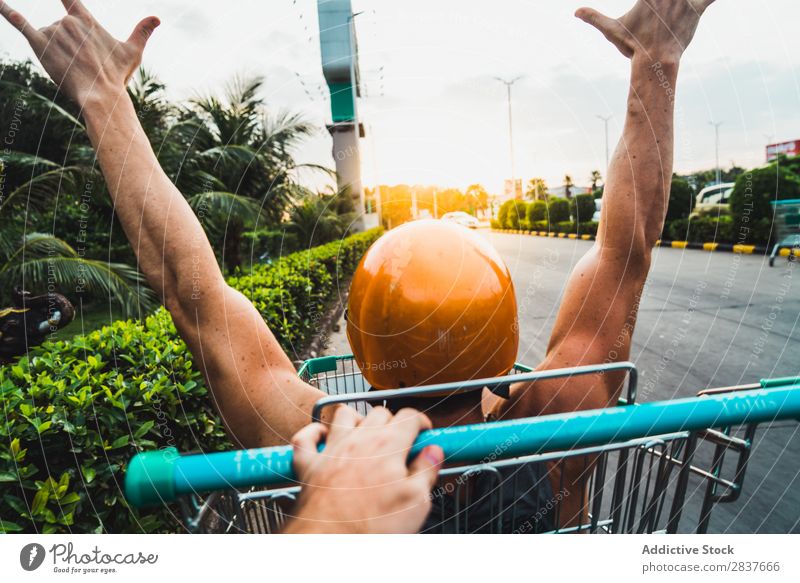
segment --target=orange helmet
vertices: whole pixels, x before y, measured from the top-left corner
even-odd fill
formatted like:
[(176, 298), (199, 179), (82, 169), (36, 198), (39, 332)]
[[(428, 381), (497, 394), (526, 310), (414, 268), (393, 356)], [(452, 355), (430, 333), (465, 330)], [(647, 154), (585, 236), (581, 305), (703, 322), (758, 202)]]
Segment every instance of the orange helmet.
[(497, 251), (481, 236), (460, 225), (439, 220), (423, 220), (407, 223), (386, 233), (364, 255), (352, 279), (347, 318), (347, 335), (357, 363), (367, 381), (375, 389), (390, 389), (497, 376), (508, 373), (514, 364), (518, 347), (517, 305), (510, 274)]

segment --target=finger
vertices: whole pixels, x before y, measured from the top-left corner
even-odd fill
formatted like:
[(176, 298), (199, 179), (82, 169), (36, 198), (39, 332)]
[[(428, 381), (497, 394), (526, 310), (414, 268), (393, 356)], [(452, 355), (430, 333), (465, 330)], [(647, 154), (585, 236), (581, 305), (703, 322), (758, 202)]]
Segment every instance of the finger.
[(32, 45), (40, 40), (41, 40), (41, 35), (25, 18), (22, 14), (12, 9), (7, 3), (0, 1), (0, 12), (5, 19), (22, 33), (25, 37)]
[(594, 27), (607, 36), (611, 36), (616, 24), (617, 24), (616, 20), (606, 16), (594, 9), (585, 7), (581, 7), (575, 12), (575, 16)]
[(145, 18), (137, 24), (127, 41), (127, 44), (131, 45), (138, 49), (140, 52), (143, 51), (149, 39), (155, 30), (160, 25), (160, 21), (157, 17), (152, 16)]
[(440, 468), (444, 462), (445, 456), (443, 450), (438, 445), (430, 445), (425, 447), (409, 466), (409, 475), (411, 479), (416, 481), (429, 492), (434, 486), (436, 482)]
[(715, 0), (700, 0), (699, 5), (699, 10), (701, 13), (705, 11), (709, 6), (715, 2)]
[(328, 444), (333, 443), (345, 436), (356, 427), (361, 419), (360, 415), (351, 407), (344, 405), (340, 405), (335, 412), (329, 427), (327, 440)]
[(429, 418), (422, 413), (414, 409), (408, 408), (403, 408), (393, 418), (389, 424), (392, 428), (391, 435), (391, 447), (404, 451), (410, 449), (420, 432), (432, 428), (432, 424)]
[(61, 0), (67, 13), (76, 16), (85, 16), (90, 14), (88, 10), (85, 8), (80, 0)]
[(293, 462), (296, 473), (300, 473), (306, 468), (308, 468), (318, 455), (318, 448), (319, 444), (326, 436), (328, 430), (322, 423), (311, 423), (296, 433), (291, 440), (291, 444), (293, 448)]
[(392, 418), (392, 414), (386, 407), (374, 407), (359, 425), (360, 428), (380, 427), (388, 424)]

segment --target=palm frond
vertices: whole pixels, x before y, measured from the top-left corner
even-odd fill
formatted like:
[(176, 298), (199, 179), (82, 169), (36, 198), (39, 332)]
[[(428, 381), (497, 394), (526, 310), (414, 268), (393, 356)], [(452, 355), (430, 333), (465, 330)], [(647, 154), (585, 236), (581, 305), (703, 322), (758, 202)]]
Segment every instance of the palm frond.
[(137, 269), (128, 265), (83, 258), (66, 242), (51, 235), (36, 233), (27, 236), (21, 245), (0, 269), (0, 283), (4, 289), (21, 284), (27, 289), (43, 290), (53, 286), (56, 290), (68, 297), (84, 293), (96, 298), (108, 297), (126, 310), (132, 311), (138, 308), (149, 310), (156, 305), (155, 295), (145, 284), (144, 279)]

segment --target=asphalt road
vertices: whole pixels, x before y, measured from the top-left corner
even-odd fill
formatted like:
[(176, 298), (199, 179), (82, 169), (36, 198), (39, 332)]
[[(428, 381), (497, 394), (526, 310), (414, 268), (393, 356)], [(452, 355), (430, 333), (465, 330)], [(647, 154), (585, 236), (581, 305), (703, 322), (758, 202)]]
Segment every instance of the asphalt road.
[[(640, 372), (638, 403), (689, 396), (704, 388), (755, 382), (764, 377), (800, 376), (800, 262), (790, 264), (781, 258), (772, 269), (762, 257), (658, 247), (654, 252), (653, 265), (641, 304), (631, 357)], [(712, 517), (710, 532), (800, 532), (800, 424), (782, 422), (758, 431), (744, 485), (744, 495), (736, 502), (717, 506)], [(491, 233), (486, 233), (511, 269), (520, 308), (520, 362), (536, 365), (542, 358), (567, 278), (576, 261), (592, 246), (591, 242)], [(680, 530), (691, 528), (700, 493), (697, 481), (689, 485), (693, 495)]]

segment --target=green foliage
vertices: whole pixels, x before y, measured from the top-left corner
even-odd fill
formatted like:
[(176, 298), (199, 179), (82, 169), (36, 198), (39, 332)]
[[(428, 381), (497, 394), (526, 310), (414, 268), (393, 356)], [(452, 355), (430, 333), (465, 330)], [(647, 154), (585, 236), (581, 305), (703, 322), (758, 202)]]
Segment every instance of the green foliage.
[[(121, 490), (128, 461), (136, 452), (173, 446), (182, 451), (214, 451), (232, 448), (188, 348), (177, 334), (170, 315), (162, 308), (143, 321), (118, 321), (109, 326), (71, 340), (45, 343), (16, 363), (0, 368), (0, 395), (4, 408), (4, 421), (0, 426), (0, 532), (169, 532), (179, 530), (177, 506), (139, 512), (128, 507)], [(286, 350), (297, 348), (310, 337), (312, 319), (338, 292), (331, 280), (351, 274), (367, 247), (382, 234), (377, 229), (259, 266), (251, 274), (229, 278), (229, 284), (250, 297)]]
[(548, 209), (549, 219), (551, 223), (557, 223), (571, 220), (570, 219), (570, 204), (568, 200), (564, 198), (552, 198), (548, 203)]
[(722, 216), (720, 217), (696, 217), (691, 219), (685, 218), (675, 220), (669, 223), (666, 232), (671, 240), (680, 241), (687, 241), (697, 243), (706, 243), (710, 242), (727, 243), (733, 242), (733, 222), (731, 216)]
[(503, 228), (499, 220), (495, 219), (491, 219), (490, 221), (490, 225), (492, 229), (501, 229)]
[(520, 200), (506, 201), (512, 204), (509, 205), (504, 225), (507, 229), (518, 230), (523, 227), (521, 223), (527, 217), (527, 203)]
[(570, 214), (574, 222), (585, 222), (591, 220), (596, 210), (594, 200), (594, 196), (591, 194), (580, 194), (575, 196), (569, 201), (570, 207)]
[(500, 205), (497, 216), (497, 221), (501, 224), (503, 228), (508, 228), (506, 227), (509, 211), (514, 205), (514, 200), (507, 200)]
[(535, 223), (547, 220), (548, 215), (547, 204), (544, 200), (537, 200), (529, 204), (527, 211), (527, 218), (528, 222), (531, 226)]
[(734, 220), (733, 233), (736, 243), (769, 244), (770, 228), (773, 212), (771, 201), (800, 198), (800, 176), (791, 171), (790, 167), (774, 163), (767, 166), (746, 172), (737, 178), (733, 192), (730, 197), (731, 212)]
[(692, 211), (695, 200), (695, 193), (688, 181), (677, 176), (673, 176), (671, 186), (666, 219), (668, 221), (687, 218)]

